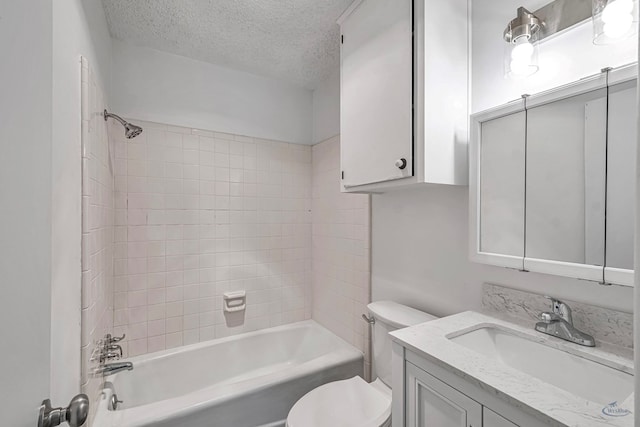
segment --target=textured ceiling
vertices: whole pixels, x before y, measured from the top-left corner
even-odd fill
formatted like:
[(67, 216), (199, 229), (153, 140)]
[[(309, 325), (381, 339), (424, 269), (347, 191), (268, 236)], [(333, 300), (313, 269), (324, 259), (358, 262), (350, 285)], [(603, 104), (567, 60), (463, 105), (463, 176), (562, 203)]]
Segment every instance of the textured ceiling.
[(147, 47), (279, 79), (309, 88), (313, 88), (337, 67), (339, 60), (339, 31), (335, 21), (353, 0), (102, 0), (112, 37)]

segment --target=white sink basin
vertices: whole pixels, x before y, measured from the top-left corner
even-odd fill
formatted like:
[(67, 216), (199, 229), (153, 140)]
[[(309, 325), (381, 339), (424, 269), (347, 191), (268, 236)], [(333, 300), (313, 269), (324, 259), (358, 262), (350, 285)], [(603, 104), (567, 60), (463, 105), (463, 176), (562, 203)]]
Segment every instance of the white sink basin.
[(587, 400), (604, 405), (615, 401), (622, 402), (633, 392), (634, 387), (632, 375), (584, 358), (536, 342), (495, 327), (484, 327), (450, 338), (451, 341), (541, 380)]

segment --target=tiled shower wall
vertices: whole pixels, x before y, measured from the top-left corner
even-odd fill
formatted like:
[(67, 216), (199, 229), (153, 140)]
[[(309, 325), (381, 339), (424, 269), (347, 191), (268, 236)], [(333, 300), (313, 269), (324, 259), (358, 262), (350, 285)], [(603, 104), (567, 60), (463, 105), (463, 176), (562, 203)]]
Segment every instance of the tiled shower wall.
[[(133, 140), (125, 140), (121, 130), (115, 129), (111, 136), (115, 139), (115, 223), (114, 334), (126, 333), (125, 352), (131, 356), (311, 318), (311, 147), (132, 120), (144, 127), (144, 132)], [(224, 291), (247, 290), (246, 311), (242, 314), (225, 315), (222, 310)]]
[(83, 57), (81, 62), (82, 124), (81, 146), (82, 154), (82, 268), (82, 336), (81, 340), (82, 386), (83, 390), (92, 400), (98, 397), (101, 380), (90, 376), (89, 371), (94, 364), (90, 360), (93, 343), (112, 330), (113, 318), (113, 249), (114, 215), (113, 202), (114, 180), (112, 155), (107, 134), (107, 127), (102, 115), (104, 105), (102, 88), (98, 86), (87, 61)]
[(313, 146), (312, 157), (313, 161), (312, 176), (313, 187), (312, 198), (313, 223), (312, 240), (313, 267), (312, 278), (313, 300), (313, 319), (361, 350), (365, 355), (365, 361), (368, 362), (367, 341), (367, 325), (361, 318), (370, 299), (370, 199), (368, 195), (340, 193), (340, 144), (339, 137), (335, 137)]

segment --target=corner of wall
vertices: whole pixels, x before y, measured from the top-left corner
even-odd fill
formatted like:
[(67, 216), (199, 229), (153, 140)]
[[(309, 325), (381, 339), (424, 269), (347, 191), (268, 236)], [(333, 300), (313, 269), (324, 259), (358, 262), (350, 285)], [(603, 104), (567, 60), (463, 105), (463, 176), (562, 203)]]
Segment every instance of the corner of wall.
[(339, 68), (331, 73), (327, 79), (320, 83), (312, 93), (312, 140), (313, 144), (320, 143), (340, 134), (340, 72)]

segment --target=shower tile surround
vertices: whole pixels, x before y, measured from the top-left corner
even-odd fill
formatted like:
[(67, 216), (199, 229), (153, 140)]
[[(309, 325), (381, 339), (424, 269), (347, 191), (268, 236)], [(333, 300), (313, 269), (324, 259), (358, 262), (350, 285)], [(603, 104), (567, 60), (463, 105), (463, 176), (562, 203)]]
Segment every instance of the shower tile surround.
[[(593, 336), (598, 344), (608, 347), (610, 351), (617, 354), (629, 356), (633, 349), (633, 314), (567, 300), (563, 300), (571, 307), (574, 323), (577, 328)], [(545, 296), (492, 284), (483, 284), (482, 311), (495, 317), (505, 317), (522, 325), (532, 327), (538, 320), (541, 312), (550, 310), (550, 302)]]
[[(307, 146), (140, 121), (130, 119), (144, 128), (144, 133), (132, 140), (126, 140), (121, 130), (115, 129), (111, 136), (115, 142), (114, 334), (126, 333), (124, 348), (128, 357), (311, 318), (311, 147)], [(247, 312), (225, 315), (222, 310), (224, 291), (247, 290)]]
[(340, 141), (338, 135), (312, 147), (313, 222), (312, 241), (313, 251), (312, 276), (313, 304), (312, 315), (315, 320), (363, 352), (365, 356), (365, 372), (368, 372), (370, 357), (367, 346), (367, 325), (360, 316), (367, 311), (366, 306), (370, 301), (370, 195), (340, 193)]
[[(113, 265), (114, 201), (113, 144), (110, 148), (108, 134), (122, 129), (112, 129), (107, 132), (107, 124), (103, 119), (102, 112), (105, 107), (102, 88), (97, 85), (95, 77), (86, 59), (81, 58), (82, 126), (81, 140), (82, 182), (82, 268), (81, 293), (82, 314), (81, 359), (81, 377), (82, 389), (92, 400), (98, 397), (102, 381), (88, 375), (94, 363), (90, 359), (95, 342), (111, 331), (113, 323)], [(96, 406), (92, 404), (91, 420)]]

